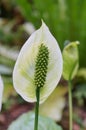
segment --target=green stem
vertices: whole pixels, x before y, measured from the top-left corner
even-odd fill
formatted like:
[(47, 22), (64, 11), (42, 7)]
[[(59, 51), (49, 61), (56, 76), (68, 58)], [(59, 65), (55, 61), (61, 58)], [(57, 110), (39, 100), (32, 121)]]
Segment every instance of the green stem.
[(73, 128), (72, 113), (72, 84), (70, 80), (68, 82), (69, 94), (69, 130), (72, 130)]
[(37, 87), (36, 92), (36, 96), (37, 100), (35, 110), (35, 117), (34, 130), (38, 130), (38, 120), (39, 110), (39, 106), (40, 94), (40, 87)]

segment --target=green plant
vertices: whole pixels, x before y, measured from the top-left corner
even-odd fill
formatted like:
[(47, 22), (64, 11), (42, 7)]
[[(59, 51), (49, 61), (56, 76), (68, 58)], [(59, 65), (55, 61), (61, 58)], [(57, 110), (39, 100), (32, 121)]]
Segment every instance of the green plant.
[(68, 84), (69, 88), (68, 86), (69, 90), (69, 117), (70, 119), (69, 130), (72, 130), (73, 129), (72, 118), (73, 114), (72, 113), (72, 80), (75, 76), (77, 73), (77, 72), (79, 65), (79, 60), (78, 49), (77, 44), (79, 44), (79, 42), (77, 41), (75, 42), (70, 42), (64, 47), (63, 51), (62, 55), (63, 53), (63, 75), (64, 79), (68, 81)]
[[(8, 130), (16, 130), (14, 129), (21, 130), (33, 130), (34, 128), (34, 122), (35, 114), (33, 112), (29, 112), (27, 113), (26, 113), (22, 115), (9, 126)], [(38, 130), (62, 130), (62, 128), (58, 125), (56, 125), (54, 121), (51, 119), (46, 117), (40, 116), (39, 117), (39, 123)]]
[(80, 44), (79, 48), (80, 60), (80, 65), (81, 67), (85, 67), (86, 66), (86, 62), (84, 54), (85, 54), (86, 46), (85, 47), (86, 33), (85, 34), (86, 26), (86, 6), (86, 0), (80, 1), (82, 0), (46, 0), (48, 1), (40, 0), (34, 0), (31, 2), (26, 1), (28, 0), (16, 0), (16, 4), (18, 5), (21, 12), (25, 19), (31, 22), (35, 25), (36, 28), (38, 28), (40, 21), (40, 20), (42, 17), (47, 24), (48, 24), (51, 31), (58, 41), (60, 45), (61, 49), (63, 49), (64, 44), (63, 46), (64, 41), (68, 39), (68, 40), (72, 41), (79, 40), (81, 44)]
[[(34, 130), (38, 130), (38, 123), (39, 107), (39, 103), (40, 103), (44, 102), (53, 91), (58, 83), (61, 77), (62, 71), (63, 62), (61, 52), (57, 42), (55, 38), (53, 37), (48, 28), (42, 20), (42, 26), (38, 30), (34, 32), (26, 42), (22, 48), (17, 59), (14, 69), (13, 74), (13, 81), (14, 87), (16, 90), (24, 99), (25, 100), (29, 102), (36, 102), (35, 115)], [(57, 72), (56, 70), (57, 68)]]

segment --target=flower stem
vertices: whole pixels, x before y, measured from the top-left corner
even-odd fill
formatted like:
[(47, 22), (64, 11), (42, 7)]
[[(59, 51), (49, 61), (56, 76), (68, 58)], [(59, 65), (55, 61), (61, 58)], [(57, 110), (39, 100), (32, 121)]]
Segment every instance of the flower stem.
[(38, 130), (38, 120), (39, 110), (39, 106), (40, 94), (40, 87), (37, 87), (36, 92), (36, 96), (37, 100), (35, 108), (35, 117), (34, 130)]
[(73, 127), (72, 114), (72, 84), (70, 80), (68, 82), (69, 94), (69, 119), (70, 117), (69, 122), (69, 130), (70, 130), (74, 129), (71, 127)]

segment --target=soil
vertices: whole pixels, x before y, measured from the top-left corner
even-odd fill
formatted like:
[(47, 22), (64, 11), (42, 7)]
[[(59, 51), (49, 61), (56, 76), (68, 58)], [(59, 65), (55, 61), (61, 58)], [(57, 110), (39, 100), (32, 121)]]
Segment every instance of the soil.
[(29, 103), (25, 103), (21, 104), (18, 104), (14, 105), (11, 109), (4, 112), (3, 111), (1, 115), (0, 113), (0, 130), (7, 130), (7, 129), (9, 125), (13, 120), (17, 119), (17, 117), (18, 117), (22, 114), (31, 110), (32, 110), (32, 109), (34, 105)]

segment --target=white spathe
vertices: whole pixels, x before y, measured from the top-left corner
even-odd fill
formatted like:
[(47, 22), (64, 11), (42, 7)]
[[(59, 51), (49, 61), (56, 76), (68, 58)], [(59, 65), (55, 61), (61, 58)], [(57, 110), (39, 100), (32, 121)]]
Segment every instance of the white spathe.
[(0, 77), (0, 112), (1, 110), (2, 105), (2, 101), (3, 89), (3, 82), (1, 76)]
[(33, 33), (25, 43), (22, 48), (20, 52), (14, 68), (13, 75), (13, 81), (14, 87), (16, 90), (26, 101), (31, 102), (35, 102), (36, 100), (36, 88), (34, 84), (34, 80), (35, 64), (38, 52), (39, 47), (42, 43), (46, 46), (48, 47), (49, 53), (49, 58), (48, 69), (47, 73), (46, 80), (44, 87), (41, 88), (40, 93), (40, 102), (42, 102), (46, 100), (47, 98), (52, 92), (55, 88), (59, 81), (61, 77), (63, 64), (62, 55), (60, 49), (56, 40), (50, 32), (48, 28), (42, 20), (42, 26), (38, 30)]

